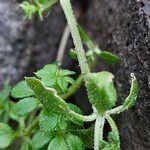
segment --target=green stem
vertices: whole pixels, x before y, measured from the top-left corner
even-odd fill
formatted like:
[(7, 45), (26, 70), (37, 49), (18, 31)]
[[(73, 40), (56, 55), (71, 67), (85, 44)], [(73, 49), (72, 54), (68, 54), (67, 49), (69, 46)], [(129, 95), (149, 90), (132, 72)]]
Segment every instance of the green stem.
[(103, 131), (105, 120), (105, 118), (101, 116), (98, 116), (95, 123), (94, 136), (94, 150), (99, 150), (100, 146), (100, 143), (103, 139)]
[(63, 33), (61, 41), (58, 49), (58, 53), (57, 56), (56, 61), (60, 63), (61, 66), (63, 59), (65, 51), (66, 46), (70, 35), (70, 31), (68, 25), (67, 25), (64, 30), (64, 33)]
[(83, 81), (83, 77), (84, 76), (80, 75), (72, 86), (70, 86), (67, 93), (60, 95), (61, 98), (65, 100), (66, 99), (70, 97), (71, 95), (75, 93), (82, 83)]
[(89, 122), (93, 121), (97, 118), (97, 114), (96, 113), (92, 113), (94, 114), (88, 116), (84, 116), (73, 111), (70, 111), (69, 113), (71, 117), (75, 118), (79, 120), (86, 121), (84, 122)]
[[(111, 129), (116, 135), (119, 142), (120, 142), (119, 133), (119, 131), (115, 122), (111, 117), (110, 115), (106, 114), (105, 117), (110, 125)], [(120, 144), (118, 145), (119, 147), (120, 150)]]
[(113, 119), (112, 119), (110, 115), (106, 114), (105, 117), (110, 125), (112, 130), (112, 131), (116, 132), (119, 137), (119, 132), (116, 124)]
[(113, 109), (106, 111), (106, 114), (112, 115), (113, 114), (119, 114), (120, 113), (122, 108), (123, 108), (123, 105), (119, 106)]
[(84, 75), (90, 72), (89, 65), (88, 67), (86, 56), (85, 58), (85, 53), (81, 39), (81, 37), (80, 37), (78, 29), (76, 20), (74, 16), (73, 11), (72, 9), (70, 0), (60, 0), (60, 3), (65, 14), (66, 18), (68, 22), (68, 24), (70, 28), (70, 32), (71, 32), (75, 47), (75, 48), (77, 52), (79, 64), (81, 69), (81, 73)]
[(34, 124), (30, 125), (24, 133), (23, 136), (27, 136), (26, 137), (30, 136), (30, 135), (34, 129), (36, 129), (38, 125), (38, 118), (36, 118), (33, 123)]

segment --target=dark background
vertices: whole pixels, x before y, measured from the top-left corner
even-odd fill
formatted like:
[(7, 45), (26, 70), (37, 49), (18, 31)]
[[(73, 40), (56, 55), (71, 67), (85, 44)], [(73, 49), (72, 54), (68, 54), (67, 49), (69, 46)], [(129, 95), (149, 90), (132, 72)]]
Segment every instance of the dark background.
[[(150, 1), (148, 0), (77, 0), (73, 3), (75, 4), (76, 12), (80, 12), (79, 21), (93, 39), (99, 46), (102, 50), (108, 50), (120, 56), (120, 61), (116, 66), (110, 67), (100, 62), (99, 63), (96, 69), (97, 71), (104, 70), (110, 70), (115, 76), (115, 82), (119, 97), (118, 105), (120, 104), (128, 94), (130, 86), (130, 73), (134, 72), (139, 81), (140, 89), (140, 93), (135, 107), (116, 117), (116, 120), (119, 127), (121, 138), (121, 144), (122, 150), (150, 150)], [(8, 77), (10, 77), (12, 85), (21, 80), (25, 76), (30, 76), (32, 73), (46, 64), (54, 61), (55, 60), (63, 31), (66, 25), (66, 21), (62, 10), (58, 4), (53, 7), (50, 13), (43, 22), (39, 21), (35, 16), (32, 21), (23, 21), (22, 12), (16, 0), (0, 0), (0, 88)], [(83, 108), (85, 113), (89, 113), (91, 109), (90, 109), (84, 88), (82, 86), (81, 89), (71, 100)], [(74, 70), (78, 70), (79, 68), (77, 62), (71, 60), (68, 55), (67, 51), (73, 46), (71, 38), (68, 43), (62, 67)]]

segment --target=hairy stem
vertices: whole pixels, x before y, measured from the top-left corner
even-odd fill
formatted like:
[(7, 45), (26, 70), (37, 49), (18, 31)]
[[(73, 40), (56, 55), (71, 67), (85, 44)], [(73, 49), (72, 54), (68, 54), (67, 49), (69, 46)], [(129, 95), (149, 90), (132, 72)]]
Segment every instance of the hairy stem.
[(83, 77), (84, 76), (80, 75), (72, 86), (70, 86), (67, 93), (60, 95), (61, 98), (65, 100), (66, 99), (70, 97), (71, 95), (75, 93), (82, 83), (83, 81)]
[(60, 3), (65, 14), (68, 24), (70, 28), (70, 32), (71, 32), (75, 47), (75, 48), (77, 52), (79, 64), (81, 69), (81, 73), (84, 75), (88, 73), (89, 72), (90, 72), (89, 66), (88, 66), (86, 57), (85, 56), (85, 52), (83, 48), (83, 46), (80, 35), (79, 34), (79, 33), (76, 20), (74, 16), (73, 11), (72, 9), (70, 0), (60, 0)]
[(108, 115), (115, 114), (119, 114), (121, 109), (123, 108), (123, 105), (119, 106), (113, 109), (106, 111), (106, 114), (110, 114)]
[(106, 114), (108, 115), (105, 115), (105, 117), (110, 125), (110, 126), (112, 130), (112, 131), (116, 132), (119, 137), (119, 132), (116, 124), (113, 119), (112, 119), (110, 115)]
[(94, 114), (88, 116), (84, 116), (73, 111), (70, 111), (69, 113), (71, 117), (75, 118), (79, 120), (86, 121), (84, 122), (89, 122), (93, 121), (97, 118), (97, 114), (96, 113), (92, 113)]
[(100, 147), (100, 143), (103, 139), (103, 129), (105, 121), (105, 118), (101, 116), (98, 116), (95, 123), (94, 136), (94, 150), (99, 150)]
[(24, 133), (23, 136), (28, 136), (26, 137), (30, 136), (30, 135), (34, 129), (36, 129), (38, 125), (38, 119), (36, 118), (33, 123), (33, 124), (30, 125)]
[(70, 31), (68, 25), (65, 27), (65, 29), (62, 37), (58, 51), (58, 54), (56, 60), (57, 61), (61, 64), (63, 59), (64, 54), (66, 45), (70, 34)]
[[(105, 117), (110, 125), (111, 129), (116, 135), (119, 142), (120, 142), (119, 133), (119, 131), (116, 124), (113, 119), (112, 119), (110, 115), (106, 114)], [(119, 147), (120, 150), (120, 144), (118, 145)]]

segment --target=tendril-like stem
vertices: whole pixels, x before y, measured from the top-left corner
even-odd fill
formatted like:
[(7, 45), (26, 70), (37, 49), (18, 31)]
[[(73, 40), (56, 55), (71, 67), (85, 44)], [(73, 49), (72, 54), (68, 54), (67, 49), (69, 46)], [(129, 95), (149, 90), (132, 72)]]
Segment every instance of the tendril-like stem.
[(98, 116), (95, 123), (94, 136), (94, 150), (99, 150), (100, 147), (100, 143), (103, 139), (103, 129), (105, 121), (105, 118), (101, 116)]
[[(111, 117), (110, 115), (106, 114), (105, 117), (107, 120), (113, 132), (116, 134), (117, 138), (119, 141), (120, 143), (119, 132), (119, 131), (115, 122)], [(120, 144), (118, 145), (119, 147), (120, 150)]]
[(93, 121), (97, 118), (97, 114), (95, 113), (92, 114), (88, 116), (84, 116), (73, 111), (70, 111), (69, 113), (71, 117), (75, 118), (79, 120), (86, 121), (84, 122), (89, 122)]
[(60, 3), (65, 14), (70, 30), (72, 36), (76, 51), (77, 51), (78, 59), (81, 70), (81, 73), (84, 75), (90, 72), (89, 65), (88, 67), (87, 60), (85, 54), (85, 53), (81, 39), (81, 37), (80, 37), (78, 29), (76, 20), (74, 16), (73, 11), (72, 9), (70, 0), (60, 0)]
[(57, 56), (56, 61), (57, 61), (61, 64), (62, 64), (63, 58), (65, 51), (65, 50), (67, 43), (70, 33), (70, 31), (68, 25), (67, 25), (64, 30), (64, 32), (60, 43)]

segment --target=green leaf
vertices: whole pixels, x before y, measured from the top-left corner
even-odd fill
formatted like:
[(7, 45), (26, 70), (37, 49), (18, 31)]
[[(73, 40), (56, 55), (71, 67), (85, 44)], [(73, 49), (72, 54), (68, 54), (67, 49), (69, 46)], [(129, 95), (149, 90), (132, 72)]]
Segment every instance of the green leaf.
[(110, 147), (111, 149), (111, 145), (107, 142), (103, 140), (100, 142), (100, 150), (111, 150)]
[(122, 112), (130, 108), (134, 105), (138, 95), (139, 91), (139, 86), (136, 78), (132, 72), (131, 77), (132, 79), (130, 92), (127, 98), (126, 97), (124, 104), (123, 102), (123, 106), (121, 110), (119, 111)]
[(69, 150), (84, 150), (85, 148), (83, 143), (81, 139), (77, 136), (70, 134), (66, 137), (66, 138), (68, 146), (69, 146)]
[[(79, 107), (73, 104), (69, 103), (68, 105), (70, 109), (71, 110), (79, 114), (83, 114), (83, 113)], [(72, 116), (68, 116), (69, 120), (70, 120), (74, 123), (80, 126), (83, 126), (84, 122), (81, 120), (76, 119), (78, 118), (73, 118)]]
[[(54, 88), (58, 91), (58, 93), (66, 93), (68, 91), (68, 86), (70, 82), (70, 84), (73, 84), (75, 82), (73, 78), (65, 76), (64, 77), (61, 77), (57, 81), (58, 86), (60, 86), (58, 88), (55, 85)], [(60, 89), (60, 90), (59, 89)], [(60, 92), (59, 92), (60, 91)]]
[[(52, 131), (61, 130), (67, 130), (73, 127), (78, 127), (74, 125), (84, 126), (83, 125), (84, 122), (75, 118), (70, 117), (69, 114), (64, 115), (60, 114), (59, 115), (47, 113), (46, 111), (42, 111), (39, 118), (39, 123), (40, 129), (46, 133), (51, 133)], [(72, 104), (67, 105), (70, 107), (73, 107), (69, 109), (71, 110), (75, 110), (75, 112), (80, 112), (81, 114), (81, 110), (76, 106)]]
[(46, 11), (46, 10), (51, 8), (58, 0), (36, 0), (35, 3), (37, 6), (38, 10), (38, 14), (41, 20), (43, 20), (43, 12)]
[(65, 140), (61, 137), (56, 137), (53, 139), (52, 140), (49, 145), (48, 148), (48, 150), (68, 150), (68, 146)]
[(42, 111), (39, 117), (39, 123), (40, 129), (46, 133), (49, 132), (54, 131), (57, 127), (61, 120), (61, 117), (59, 116), (57, 116), (54, 114), (47, 113), (46, 111)]
[(0, 91), (0, 104), (1, 106), (4, 102), (8, 101), (10, 92), (11, 91), (11, 87), (8, 82), (5, 82), (4, 87), (2, 91)]
[(37, 1), (33, 1), (35, 2), (31, 4), (30, 3), (26, 1), (21, 3), (20, 5), (24, 11), (26, 16), (26, 18), (31, 19), (32, 19), (33, 14), (37, 13), (37, 14), (40, 18), (42, 21), (43, 17), (43, 12), (45, 11), (54, 5), (58, 0), (35, 0)]
[(111, 53), (107, 51), (99, 51), (99, 52), (98, 56), (105, 61), (106, 61), (107, 64), (112, 65), (115, 63), (117, 63), (119, 61), (119, 57), (118, 56)]
[(9, 112), (10, 108), (8, 100), (7, 102), (4, 103), (6, 104), (1, 105), (2, 109), (0, 111), (0, 122), (8, 122), (9, 118)]
[(14, 113), (21, 117), (24, 116), (25, 116), (32, 112), (38, 105), (39, 104), (37, 99), (33, 98), (25, 98), (19, 101), (19, 102), (14, 105), (13, 109)]
[(71, 103), (68, 104), (68, 105), (70, 109), (71, 110), (79, 114), (83, 114), (82, 110), (76, 105)]
[(78, 60), (78, 57), (76, 51), (73, 49), (72, 48), (69, 52), (69, 56), (74, 60)]
[[(86, 33), (83, 28), (79, 25), (78, 26), (80, 34), (81, 37), (83, 41), (87, 46), (89, 50), (90, 50), (87, 54), (88, 57), (89, 55), (91, 57), (89, 58), (95, 59), (94, 57), (94, 53), (96, 53), (99, 57), (105, 61), (110, 65), (111, 65), (119, 61), (119, 57), (118, 56), (111, 53), (107, 51), (102, 51), (97, 48), (96, 47), (92, 40), (91, 39)], [(90, 55), (89, 54), (90, 51), (90, 53)]]
[(119, 148), (120, 146), (120, 141), (118, 135), (117, 136), (116, 132), (111, 131), (113, 132), (109, 132), (108, 139), (109, 143), (113, 144), (116, 148)]
[(62, 99), (58, 96), (56, 90), (55, 90), (51, 88), (46, 88), (43, 83), (39, 80), (33, 77), (31, 78), (26, 78), (26, 80), (29, 86), (35, 93), (37, 97), (41, 103), (44, 107), (47, 112), (51, 114), (51, 113), (61, 115), (59, 114), (63, 115), (67, 115), (65, 114), (68, 113), (69, 109), (68, 104)]
[(0, 122), (7, 122), (9, 118), (9, 97), (11, 89), (11, 85), (10, 87), (9, 82), (6, 81), (4, 85), (4, 87), (2, 91), (0, 93)]
[(51, 65), (47, 65), (42, 69), (40, 70), (35, 73), (37, 76), (38, 77), (39, 77), (46, 86), (52, 87), (56, 82), (56, 75), (59, 70), (57, 65), (53, 64), (49, 64)]
[(63, 76), (74, 75), (76, 73), (73, 71), (63, 69), (59, 69), (61, 70), (59, 71), (62, 77)]
[(78, 24), (79, 33), (83, 41), (87, 46), (89, 50), (90, 49), (91, 50), (95, 48), (94, 44), (90, 38), (86, 33), (83, 28), (79, 25)]
[(107, 142), (103, 140), (100, 145), (100, 149), (105, 150), (120, 150), (120, 142), (117, 135), (113, 132), (109, 132), (108, 138), (108, 142)]
[(32, 142), (32, 146), (34, 150), (37, 149), (43, 148), (46, 144), (48, 144), (51, 139), (52, 139), (52, 135), (49, 135), (41, 131), (37, 131), (33, 137)]
[(11, 144), (14, 139), (14, 133), (12, 129), (6, 124), (2, 123), (0, 123), (0, 148), (3, 149), (7, 147)]
[(21, 146), (20, 150), (32, 150), (32, 148), (31, 144), (29, 140), (25, 140)]
[(16, 121), (19, 121), (19, 119), (22, 119), (14, 112), (13, 107), (14, 109), (14, 104), (11, 103), (10, 106), (9, 114), (10, 118)]
[(105, 111), (111, 109), (114, 105), (115, 107), (116, 99), (117, 101), (117, 96), (116, 91), (113, 84), (113, 80), (114, 76), (110, 73), (105, 71), (103, 71), (99, 73), (91, 73), (87, 74), (85, 78), (86, 78), (86, 85), (89, 99), (92, 105), (96, 107), (99, 112), (99, 113), (103, 114)]
[(14, 98), (20, 98), (29, 97), (34, 95), (34, 93), (29, 87), (26, 82), (27, 81), (23, 81), (19, 82), (12, 90), (12, 93), (11, 93)]
[(33, 14), (37, 11), (37, 7), (33, 5), (26, 1), (25, 1), (21, 3), (20, 6), (23, 10), (25, 14), (25, 17), (29, 19), (32, 19)]
[(91, 127), (87, 129), (73, 129), (73, 130), (71, 129), (67, 132), (73, 133), (71, 134), (78, 136), (81, 140), (82, 138), (82, 142), (83, 141), (86, 148), (93, 148), (94, 145), (93, 144), (94, 130), (94, 126)]
[(66, 93), (68, 88), (69, 83), (72, 84), (74, 83), (74, 80), (68, 75), (72, 75), (76, 73), (75, 72), (63, 69), (59, 69), (57, 65), (55, 64), (51, 64), (47, 65), (42, 69), (38, 71), (35, 73), (42, 81), (46, 86), (53, 88), (57, 90), (58, 94)]

